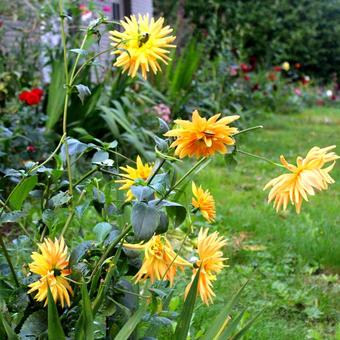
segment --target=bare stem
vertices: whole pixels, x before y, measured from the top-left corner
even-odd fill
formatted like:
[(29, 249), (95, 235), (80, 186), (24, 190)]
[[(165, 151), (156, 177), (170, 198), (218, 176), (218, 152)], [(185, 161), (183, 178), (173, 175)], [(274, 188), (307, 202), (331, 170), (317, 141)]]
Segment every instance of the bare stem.
[(284, 166), (278, 163), (272, 161), (262, 156), (259, 156), (242, 150), (238, 149), (237, 148), (237, 152), (243, 154), (247, 155), (248, 156), (262, 160), (267, 162), (271, 164), (279, 167), (283, 167), (284, 169)]
[(245, 129), (238, 132), (232, 135), (235, 136), (239, 135), (245, 133), (246, 133), (250, 131), (258, 129), (262, 129), (264, 127), (261, 125), (257, 126), (256, 126)]

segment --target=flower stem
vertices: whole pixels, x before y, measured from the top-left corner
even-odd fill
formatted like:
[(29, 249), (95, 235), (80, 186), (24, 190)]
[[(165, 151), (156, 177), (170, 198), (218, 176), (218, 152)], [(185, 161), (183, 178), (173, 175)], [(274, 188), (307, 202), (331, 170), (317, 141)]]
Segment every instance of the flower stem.
[(279, 167), (283, 167), (284, 169), (284, 166), (278, 163), (272, 161), (262, 156), (259, 156), (242, 150), (238, 149), (237, 148), (237, 152), (243, 154), (247, 155), (248, 156), (262, 160), (267, 162), (271, 164)]
[(157, 174), (164, 164), (166, 160), (163, 158), (160, 162), (158, 159), (158, 164), (155, 168), (155, 169), (152, 173), (148, 180), (147, 181), (147, 185), (149, 185)]
[(258, 125), (258, 126), (251, 127), (240, 131), (232, 135), (235, 136), (241, 134), (246, 133), (250, 131), (258, 129), (262, 129), (263, 127), (262, 125)]
[(123, 229), (121, 233), (118, 236), (108, 247), (99, 260), (96, 265), (92, 272), (91, 276), (91, 280), (96, 275), (98, 270), (103, 263), (115, 247), (128, 233), (131, 229), (133, 227), (129, 226), (127, 228)]
[(12, 274), (15, 284), (18, 287), (20, 287), (20, 285), (15, 271), (12, 263), (8, 252), (2, 237), (2, 233), (0, 231), (0, 245), (1, 247), (8, 264), (10, 268), (10, 270)]
[(169, 189), (164, 195), (157, 203), (156, 205), (160, 204), (163, 200), (167, 198), (172, 191), (174, 190), (193, 172), (208, 158), (204, 157), (203, 158), (199, 160), (196, 164), (187, 171), (175, 184), (171, 187)]
[(78, 180), (74, 183), (74, 187), (78, 185), (82, 182), (89, 177), (98, 170), (98, 167), (97, 166), (93, 168), (86, 173)]

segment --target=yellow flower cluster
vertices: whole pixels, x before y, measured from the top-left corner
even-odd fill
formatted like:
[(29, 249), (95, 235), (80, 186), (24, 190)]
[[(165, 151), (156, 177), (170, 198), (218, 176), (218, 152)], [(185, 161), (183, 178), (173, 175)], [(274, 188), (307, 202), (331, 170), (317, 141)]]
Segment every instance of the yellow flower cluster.
[(226, 241), (215, 232), (208, 236), (208, 229), (201, 229), (198, 235), (197, 246), (198, 260), (194, 263), (190, 263), (175, 253), (170, 243), (165, 236), (155, 235), (147, 242), (143, 244), (131, 244), (125, 243), (124, 247), (135, 250), (144, 250), (144, 258), (142, 266), (135, 277), (136, 283), (149, 278), (152, 283), (156, 280), (169, 280), (172, 286), (178, 268), (183, 270), (186, 267), (192, 267), (193, 273), (192, 280), (187, 286), (185, 293), (186, 296), (190, 288), (198, 268), (201, 268), (198, 283), (198, 293), (205, 304), (211, 303), (214, 295), (212, 288), (213, 283), (216, 279), (216, 275), (220, 272), (225, 265), (222, 263), (227, 259), (223, 257), (221, 248), (226, 245)]

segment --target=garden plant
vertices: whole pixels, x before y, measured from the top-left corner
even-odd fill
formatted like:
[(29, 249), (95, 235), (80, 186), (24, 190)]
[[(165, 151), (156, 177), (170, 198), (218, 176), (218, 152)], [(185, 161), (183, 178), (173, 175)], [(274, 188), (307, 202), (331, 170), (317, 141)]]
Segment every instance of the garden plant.
[[(278, 212), (293, 208), (296, 214), (303, 214), (304, 206), (313, 195), (327, 195), (326, 191), (334, 182), (331, 173), (338, 158), (332, 140), (326, 145), (306, 145), (304, 155), (293, 155), (287, 150), (288, 157), (278, 154), (276, 159), (268, 159), (265, 154), (254, 154), (241, 145), (240, 138), (262, 133), (263, 125), (245, 126), (250, 121), (242, 116), (240, 106), (232, 104), (237, 96), (240, 105), (250, 110), (261, 106), (266, 111), (280, 109), (292, 98), (291, 107), (299, 106), (303, 92), (309, 92), (303, 85), (297, 90), (290, 73), (292, 67), (287, 61), (266, 71), (254, 72), (255, 63), (243, 63), (225, 66), (223, 57), (214, 58), (204, 70), (197, 71), (203, 52), (191, 41), (179, 56), (175, 53), (176, 42), (173, 30), (162, 17), (156, 18), (146, 15), (132, 15), (116, 23), (101, 15), (80, 32), (82, 37), (79, 46), (70, 46), (70, 19), (61, 0), (59, 7), (62, 54), (56, 54), (52, 67), (52, 82), (48, 91), (47, 122), (38, 115), (38, 108), (43, 105), (45, 91), (37, 86), (28, 86), (20, 92), (17, 100), (21, 108), (20, 124), (10, 114), (3, 119), (19, 135), (24, 136), (24, 126), (30, 126), (35, 143), (29, 144), (21, 154), (11, 154), (12, 130), (4, 126), (1, 131), (4, 175), (0, 209), (2, 228), (0, 239), (2, 258), (0, 339), (19, 339), (31, 338), (44, 339), (241, 339), (256, 322), (261, 323), (261, 314), (266, 307), (246, 317), (247, 309), (233, 313), (247, 285), (251, 285), (257, 270), (256, 265), (228, 301), (209, 322), (209, 328), (197, 331), (195, 324), (195, 305), (202, 303), (207, 310), (214, 304), (216, 294), (214, 286), (232, 265), (224, 254), (229, 245), (228, 236), (210, 227), (219, 217), (219, 212), (207, 180), (203, 185), (200, 181), (202, 171), (208, 173), (217, 155), (223, 156), (229, 170), (241, 155), (253, 159), (255, 168), (264, 162), (272, 166), (272, 173), (261, 193)], [(110, 52), (115, 74), (97, 72), (95, 76), (105, 78), (90, 90), (88, 82), (101, 55)], [(152, 107), (159, 119), (140, 121), (126, 113), (128, 109), (139, 111), (142, 102)], [(49, 140), (39, 134), (39, 126), (46, 123), (51, 130), (59, 120), (59, 110), (62, 123), (49, 137), (58, 139), (55, 149), (46, 151)], [(103, 27), (111, 42), (109, 50), (95, 52), (91, 49)], [(198, 88), (192, 81), (195, 71), (198, 80), (210, 77), (211, 83), (207, 82)], [(16, 235), (14, 243), (9, 244), (5, 234), (8, 227)], [(228, 181), (239, 169), (225, 173), (221, 181)], [(228, 68), (228, 76), (220, 79), (220, 70)], [(178, 117), (172, 123), (169, 105)], [(219, 93), (229, 92), (223, 99), (216, 99)], [(160, 91), (151, 88), (151, 83), (159, 85)], [(206, 98), (204, 102), (198, 101), (199, 96)], [(24, 155), (29, 156), (21, 167)]]

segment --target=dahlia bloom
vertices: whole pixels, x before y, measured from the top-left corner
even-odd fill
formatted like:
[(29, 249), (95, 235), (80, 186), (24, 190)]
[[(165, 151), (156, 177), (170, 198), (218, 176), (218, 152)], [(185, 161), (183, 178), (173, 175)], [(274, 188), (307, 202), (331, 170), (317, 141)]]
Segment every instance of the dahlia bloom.
[(50, 239), (46, 238), (43, 243), (38, 244), (41, 253), (33, 252), (31, 256), (33, 262), (29, 264), (30, 272), (40, 275), (40, 279), (37, 281), (29, 285), (30, 289), (27, 294), (38, 291), (34, 297), (38, 302), (45, 301), (44, 306), (46, 306), (48, 302), (48, 286), (50, 289), (55, 302), (60, 301), (62, 307), (64, 308), (65, 302), (70, 307), (70, 298), (69, 294), (73, 293), (72, 289), (68, 282), (66, 277), (71, 274), (71, 270), (68, 268), (69, 262), (68, 250), (62, 237), (58, 240), (56, 238), (54, 242)]
[(204, 218), (209, 222), (213, 222), (215, 219), (216, 215), (215, 202), (213, 197), (208, 190), (203, 190), (201, 186), (197, 187), (193, 181), (192, 184), (192, 191), (194, 196), (192, 199), (192, 205), (197, 209), (199, 209)]
[(143, 244), (134, 244), (124, 243), (124, 247), (133, 250), (144, 250), (144, 257), (142, 266), (135, 277), (136, 283), (149, 277), (153, 284), (156, 280), (168, 280), (171, 286), (173, 285), (176, 272), (178, 268), (182, 269), (186, 266), (192, 266), (192, 264), (185, 260), (175, 253), (169, 241), (163, 236), (159, 235), (155, 235), (147, 242)]
[[(281, 207), (286, 211), (289, 201), (294, 205), (297, 213), (300, 213), (303, 200), (308, 201), (308, 195), (314, 196), (317, 190), (321, 191), (327, 189), (329, 184), (335, 183), (329, 174), (335, 164), (335, 160), (339, 158), (334, 152), (329, 152), (336, 147), (333, 145), (325, 148), (313, 147), (308, 153), (305, 158), (297, 157), (297, 165), (289, 164), (282, 154), (280, 157), (281, 163), (290, 173), (280, 175), (280, 176), (269, 181), (264, 188), (264, 190), (271, 188), (268, 197), (268, 201), (269, 203), (274, 200), (274, 207), (278, 213)], [(324, 168), (325, 164), (330, 162), (334, 162), (329, 166)]]
[(177, 46), (170, 44), (175, 40), (175, 36), (169, 35), (173, 30), (168, 26), (163, 27), (164, 22), (164, 18), (159, 18), (156, 22), (153, 17), (150, 20), (148, 15), (140, 16), (137, 17), (131, 14), (130, 18), (125, 16), (125, 21), (121, 21), (123, 32), (117, 30), (109, 32), (110, 38), (113, 42), (111, 45), (117, 48), (111, 53), (118, 55), (114, 66), (123, 67), (123, 72), (127, 71), (129, 76), (135, 77), (139, 68), (141, 69), (143, 78), (147, 79), (147, 72), (152, 70), (154, 74), (161, 70), (159, 62), (167, 63), (169, 59), (170, 48), (174, 48)]
[(168, 137), (176, 137), (176, 139), (171, 145), (172, 148), (176, 148), (174, 153), (180, 157), (178, 158), (183, 158), (187, 156), (199, 158), (200, 157), (212, 156), (217, 152), (224, 154), (228, 152), (228, 146), (234, 145), (235, 141), (232, 137), (239, 129), (227, 125), (238, 119), (238, 115), (224, 117), (220, 119), (219, 118), (221, 114), (217, 114), (208, 119), (202, 118), (197, 110), (194, 110), (192, 117), (192, 121), (184, 120), (174, 120), (178, 127), (163, 134)]
[(220, 249), (226, 245), (226, 240), (216, 232), (208, 235), (208, 229), (201, 229), (198, 236), (197, 248), (199, 259), (196, 263), (196, 267), (193, 271), (192, 279), (186, 288), (185, 292), (185, 296), (187, 296), (198, 269), (201, 267), (198, 282), (198, 293), (204, 303), (208, 305), (213, 302), (213, 298), (215, 294), (212, 289), (213, 287), (213, 281), (217, 280), (216, 275), (226, 266), (223, 262), (228, 259), (223, 257), (223, 253)]

